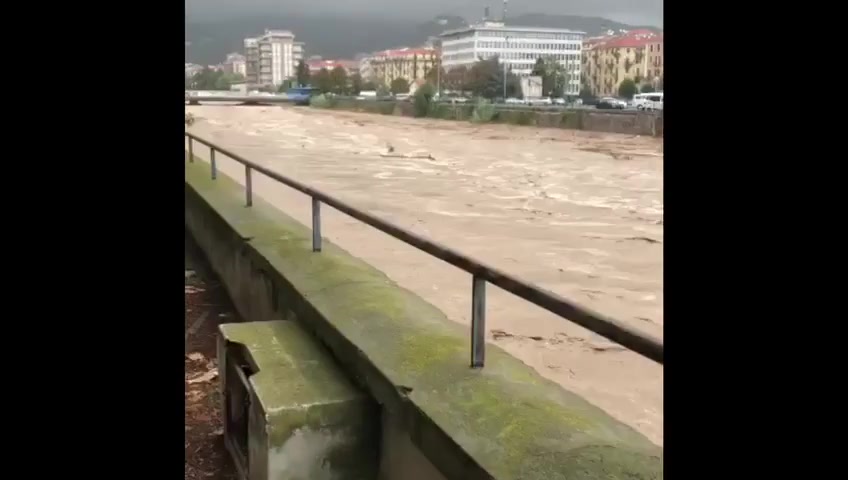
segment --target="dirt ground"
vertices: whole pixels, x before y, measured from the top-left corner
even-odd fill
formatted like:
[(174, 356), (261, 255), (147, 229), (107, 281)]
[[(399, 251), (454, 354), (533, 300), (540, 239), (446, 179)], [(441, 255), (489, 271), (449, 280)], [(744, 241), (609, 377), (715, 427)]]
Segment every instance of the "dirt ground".
[(185, 245), (185, 333), (186, 337), (185, 378), (185, 480), (234, 480), (238, 478), (234, 467), (224, 447), (217, 369), (216, 347), (217, 329), (218, 324), (231, 321), (235, 318), (227, 296), (198, 254), (195, 246), (186, 236)]
[[(663, 336), (663, 156), (661, 139), (618, 134), (421, 119), (291, 107), (247, 107), (212, 105), (186, 107), (197, 119), (191, 131), (245, 157), (472, 256), (658, 337)], [(663, 367), (494, 287), (487, 288), (487, 338), (552, 380), (581, 395), (662, 445)], [(470, 275), (329, 208), (322, 211), (322, 233), (326, 238), (385, 272), (392, 279), (438, 307), (457, 323), (470, 324)], [(311, 221), (309, 198), (260, 175), (254, 175), (254, 193), (308, 226)], [(219, 155), (219, 170), (243, 183), (244, 167)], [(208, 151), (198, 146), (194, 153), (208, 160)]]

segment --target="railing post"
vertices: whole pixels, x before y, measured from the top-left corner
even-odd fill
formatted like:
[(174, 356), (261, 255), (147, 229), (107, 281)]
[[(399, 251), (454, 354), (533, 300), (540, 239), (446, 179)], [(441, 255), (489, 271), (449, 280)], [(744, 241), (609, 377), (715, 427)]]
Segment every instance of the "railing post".
[(189, 135), (188, 140), (188, 152), (189, 162), (192, 163), (194, 162), (193, 151), (193, 139)]
[(245, 176), (246, 198), (246, 206), (251, 207), (253, 203), (252, 196), (252, 172), (251, 168), (247, 165), (245, 165)]
[(212, 180), (215, 180), (217, 176), (216, 159), (215, 153), (216, 151), (214, 147), (210, 147), (210, 158), (211, 172), (211, 176)]
[(322, 245), (320, 211), (320, 201), (316, 198), (312, 196), (312, 231), (313, 237), (312, 241), (313, 247), (312, 246), (314, 252), (320, 252)]
[(472, 308), (471, 331), (471, 368), (483, 368), (485, 361), (485, 293), (486, 281), (474, 275), (472, 282)]

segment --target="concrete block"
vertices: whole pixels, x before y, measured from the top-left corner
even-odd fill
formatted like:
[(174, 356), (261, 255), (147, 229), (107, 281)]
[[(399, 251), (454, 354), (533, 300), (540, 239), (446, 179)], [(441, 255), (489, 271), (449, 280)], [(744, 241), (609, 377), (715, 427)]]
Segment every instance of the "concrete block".
[(221, 325), (220, 329), (219, 362), (225, 417), (225, 442), (244, 480), (375, 480), (379, 456), (379, 410), (373, 401), (354, 387), (340, 371), (333, 359), (293, 321), (270, 321)]

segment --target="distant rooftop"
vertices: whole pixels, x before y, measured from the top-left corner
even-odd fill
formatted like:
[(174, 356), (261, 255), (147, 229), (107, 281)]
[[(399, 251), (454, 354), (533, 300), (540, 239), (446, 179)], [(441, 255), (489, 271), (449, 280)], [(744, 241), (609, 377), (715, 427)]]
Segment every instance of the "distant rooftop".
[(414, 48), (404, 47), (402, 48), (392, 49), (375, 52), (372, 56), (380, 56), (391, 57), (395, 56), (418, 55), (428, 55), (433, 54), (437, 51), (432, 48)]
[(503, 30), (517, 32), (540, 33), (564, 33), (571, 34), (584, 35), (587, 33), (580, 31), (567, 29), (519, 26), (512, 26), (499, 22), (488, 21), (483, 23), (446, 31), (440, 34), (441, 37), (467, 32), (480, 30), (495, 31)]
[(267, 37), (271, 36), (294, 37), (294, 34), (290, 31), (286, 30), (282, 30), (266, 29), (264, 34), (263, 36)]
[(642, 47), (651, 43), (663, 42), (663, 34), (645, 29), (639, 29), (626, 32), (620, 35), (590, 38), (584, 41), (584, 46), (588, 48), (631, 48)]

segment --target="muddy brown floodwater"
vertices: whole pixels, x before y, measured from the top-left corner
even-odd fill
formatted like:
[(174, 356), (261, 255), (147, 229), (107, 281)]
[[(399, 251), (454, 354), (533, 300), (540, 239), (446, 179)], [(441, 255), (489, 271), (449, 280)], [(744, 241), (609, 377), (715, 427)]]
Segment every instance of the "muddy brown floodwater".
[[(191, 131), (265, 166), (313, 186), (605, 314), (611, 315), (661, 339), (663, 330), (662, 287), (663, 242), (662, 145), (656, 138), (555, 129), (466, 123), (286, 107), (218, 106), (185, 107), (198, 118)], [(487, 297), (488, 341), (499, 345), (546, 377), (579, 394), (663, 445), (663, 368), (491, 285)], [(329, 239), (388, 274), (393, 279), (437, 306), (455, 322), (470, 323), (470, 275), (331, 209), (322, 209), (322, 233)], [(311, 218), (309, 198), (256, 174), (253, 191), (308, 226)], [(220, 156), (220, 169), (243, 183), (243, 167)], [(197, 146), (194, 153), (208, 160), (208, 150)]]

